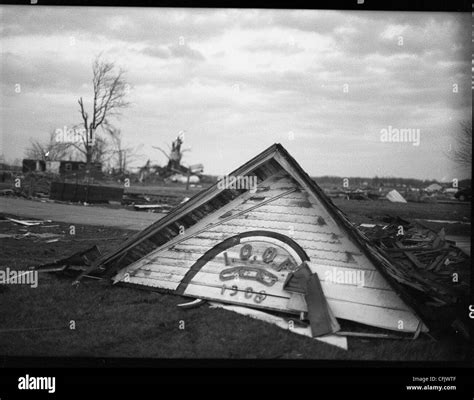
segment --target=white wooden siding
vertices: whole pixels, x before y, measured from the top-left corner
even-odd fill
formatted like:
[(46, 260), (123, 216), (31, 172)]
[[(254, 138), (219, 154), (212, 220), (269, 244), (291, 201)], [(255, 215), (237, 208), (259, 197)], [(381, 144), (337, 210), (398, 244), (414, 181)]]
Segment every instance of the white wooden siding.
[[(161, 288), (174, 290), (191, 267), (203, 254), (224, 240), (241, 233), (257, 230), (276, 232), (291, 238), (301, 246), (311, 260), (310, 267), (319, 277), (330, 307), (337, 318), (342, 318), (388, 329), (400, 330), (400, 321), (404, 321), (402, 331), (415, 331), (418, 326), (418, 319), (392, 289), (370, 261), (348, 237), (317, 199), (301, 190), (292, 178), (275, 176), (261, 183), (256, 193), (246, 193), (204, 219), (160, 250), (155, 251), (133, 264), (117, 275), (116, 280), (123, 280), (126, 272), (129, 282)], [(289, 311), (288, 304), (298, 304), (291, 294), (282, 289), (283, 277), (271, 288), (257, 282), (243, 282), (233, 297), (228, 292), (221, 294), (221, 286), (226, 283), (219, 279), (219, 271), (225, 267), (222, 253), (217, 258), (209, 262), (194, 277), (185, 290), (186, 295), (263, 308)], [(359, 288), (355, 282), (330, 283), (325, 278), (336, 271), (344, 273), (357, 272), (364, 274), (364, 286)], [(256, 292), (266, 290), (267, 298), (257, 305), (245, 292), (246, 287), (251, 287)], [(249, 211), (245, 211), (272, 197), (280, 195), (293, 188), (299, 190)], [(299, 300), (299, 311), (305, 311), (306, 305)], [(238, 258), (238, 254), (228, 253), (229, 257)], [(221, 221), (217, 226), (210, 225)]]

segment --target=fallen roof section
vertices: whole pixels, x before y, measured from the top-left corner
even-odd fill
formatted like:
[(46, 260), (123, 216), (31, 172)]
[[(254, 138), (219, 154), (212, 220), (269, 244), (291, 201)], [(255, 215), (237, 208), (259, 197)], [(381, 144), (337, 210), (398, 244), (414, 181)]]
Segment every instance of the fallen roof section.
[[(274, 144), (227, 176), (227, 183), (240, 177), (255, 179), (255, 187), (242, 188), (218, 182), (177, 207), (163, 218), (128, 240), (116, 250), (100, 258), (83, 275), (97, 269), (118, 282), (143, 286), (158, 290), (165, 290), (182, 295), (263, 309), (297, 314), (310, 312), (305, 295), (287, 291), (283, 286), (290, 274), (307, 264), (312, 274), (318, 274), (329, 312), (336, 317), (386, 329), (404, 332), (427, 330), (414, 304), (401, 285), (394, 267), (349, 221), (283, 147), (279, 144)], [(324, 316), (320, 309), (314, 315)], [(357, 277), (365, 276), (362, 284)]]

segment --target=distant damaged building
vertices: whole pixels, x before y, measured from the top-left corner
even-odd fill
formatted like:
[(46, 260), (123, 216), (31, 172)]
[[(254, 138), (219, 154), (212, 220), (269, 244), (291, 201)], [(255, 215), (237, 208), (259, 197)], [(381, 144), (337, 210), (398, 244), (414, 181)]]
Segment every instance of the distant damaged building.
[[(77, 174), (85, 174), (87, 164), (85, 162), (77, 161), (55, 161), (45, 160), (23, 159), (22, 168), (22, 173), (35, 172), (43, 172), (61, 175), (62, 176), (67, 176)], [(91, 163), (90, 176), (98, 176), (102, 174), (102, 163), (98, 162)]]

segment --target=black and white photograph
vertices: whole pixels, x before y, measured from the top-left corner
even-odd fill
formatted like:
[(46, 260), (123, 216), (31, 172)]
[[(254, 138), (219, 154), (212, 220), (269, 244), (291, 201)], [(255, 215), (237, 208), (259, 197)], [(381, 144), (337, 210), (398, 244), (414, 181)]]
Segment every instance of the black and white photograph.
[[(0, 355), (6, 357), (63, 357), (156, 359), (281, 360), (467, 362), (471, 350), (470, 326), (474, 313), (470, 298), (472, 123), (472, 12), (157, 7), (45, 6), (34, 0), (28, 5), (0, 5), (0, 299)], [(444, 382), (429, 383), (451, 391), (448, 376)], [(27, 379), (20, 385), (36, 385)]]

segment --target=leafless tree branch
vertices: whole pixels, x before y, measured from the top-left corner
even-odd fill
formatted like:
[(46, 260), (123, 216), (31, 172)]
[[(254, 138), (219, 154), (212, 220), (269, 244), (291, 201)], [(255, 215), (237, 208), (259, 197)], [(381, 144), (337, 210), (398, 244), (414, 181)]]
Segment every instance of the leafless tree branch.
[(118, 116), (122, 110), (130, 105), (126, 100), (129, 85), (126, 81), (124, 71), (116, 68), (115, 62), (105, 61), (100, 54), (94, 61), (92, 66), (93, 74), (93, 96), (91, 117), (86, 111), (82, 96), (78, 101), (80, 108), (80, 112), (85, 132), (83, 143), (87, 163), (91, 162), (101, 154), (103, 156), (106, 152), (105, 148), (107, 144), (105, 139), (99, 137), (96, 133), (99, 127), (106, 127), (108, 124), (108, 117), (114, 116)]

